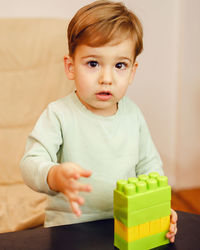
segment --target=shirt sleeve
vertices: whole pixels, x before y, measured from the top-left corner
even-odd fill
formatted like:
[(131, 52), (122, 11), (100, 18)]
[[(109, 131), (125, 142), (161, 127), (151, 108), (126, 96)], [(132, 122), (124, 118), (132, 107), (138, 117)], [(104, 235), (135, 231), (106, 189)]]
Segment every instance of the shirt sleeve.
[(157, 172), (161, 175), (163, 175), (162, 162), (160, 157), (152, 140), (148, 127), (144, 118), (140, 111), (139, 112), (139, 120), (140, 124), (139, 135), (139, 160), (137, 165), (136, 166), (136, 176), (138, 176), (142, 174), (148, 174), (151, 172)]
[(35, 191), (42, 192), (49, 194), (56, 194), (56, 192), (52, 191), (49, 187), (47, 183), (47, 176), (49, 171), (52, 166), (57, 165), (57, 155), (61, 146), (63, 142), (61, 129), (60, 122), (53, 108), (53, 104), (50, 104), (40, 117), (31, 133), (28, 138), (26, 146), (25, 153), (20, 163), (20, 166), (23, 178), (26, 184)]

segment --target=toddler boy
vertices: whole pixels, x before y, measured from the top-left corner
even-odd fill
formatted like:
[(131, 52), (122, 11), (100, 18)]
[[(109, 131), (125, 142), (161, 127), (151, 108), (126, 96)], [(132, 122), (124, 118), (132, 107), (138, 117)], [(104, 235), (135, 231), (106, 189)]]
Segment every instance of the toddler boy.
[[(145, 121), (138, 107), (125, 96), (128, 86), (133, 80), (138, 65), (136, 60), (143, 48), (143, 33), (141, 24), (137, 17), (121, 3), (100, 0), (92, 3), (80, 9), (73, 18), (68, 27), (68, 36), (69, 54), (64, 60), (66, 73), (68, 78), (75, 81), (76, 90), (67, 96), (48, 105), (36, 124), (27, 141), (26, 152), (21, 162), (22, 173), (25, 181), (31, 188), (37, 191), (47, 193), (49, 202), (46, 211), (45, 226), (53, 226), (109, 218), (113, 217), (113, 190), (118, 179), (125, 179), (154, 171), (163, 174), (162, 163), (153, 143)], [(172, 210), (172, 220), (169, 232), (167, 236), (173, 242), (176, 231), (176, 213)]]

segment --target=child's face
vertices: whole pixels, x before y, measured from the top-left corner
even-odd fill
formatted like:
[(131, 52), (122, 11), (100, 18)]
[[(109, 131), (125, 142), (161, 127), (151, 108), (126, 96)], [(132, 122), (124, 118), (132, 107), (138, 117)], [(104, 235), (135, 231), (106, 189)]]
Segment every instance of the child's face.
[(137, 65), (134, 61), (134, 44), (131, 39), (127, 39), (116, 45), (109, 44), (99, 47), (92, 47), (85, 45), (79, 45), (76, 49), (73, 59), (69, 57), (65, 57), (65, 67), (68, 78), (75, 81), (76, 89), (76, 93), (83, 105), (91, 111), (96, 114), (104, 116), (109, 116), (115, 114), (117, 110), (117, 104), (121, 98), (125, 95), (128, 85), (132, 82)]

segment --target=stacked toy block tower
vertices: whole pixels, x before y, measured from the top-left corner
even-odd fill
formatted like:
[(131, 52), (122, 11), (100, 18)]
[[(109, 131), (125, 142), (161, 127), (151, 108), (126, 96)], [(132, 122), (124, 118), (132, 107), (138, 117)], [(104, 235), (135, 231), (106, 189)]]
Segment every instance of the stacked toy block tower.
[(117, 186), (114, 192), (114, 245), (121, 250), (145, 250), (169, 243), (169, 241), (165, 236), (169, 229), (171, 209), (171, 188), (168, 184), (168, 178), (165, 176), (160, 176), (158, 173), (154, 172), (147, 175), (140, 175), (138, 178), (134, 177), (127, 180), (120, 180), (117, 182)]

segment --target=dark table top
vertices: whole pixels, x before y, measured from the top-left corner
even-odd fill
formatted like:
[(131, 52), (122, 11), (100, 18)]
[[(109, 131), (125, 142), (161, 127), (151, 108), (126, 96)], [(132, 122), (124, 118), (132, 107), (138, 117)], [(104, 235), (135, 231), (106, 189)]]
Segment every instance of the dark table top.
[[(70, 250), (111, 250), (118, 249), (113, 246), (114, 232), (114, 223), (112, 218), (107, 220), (102, 220), (91, 222), (47, 228), (40, 228), (32, 229), (10, 233), (6, 233), (0, 234), (0, 250), (63, 250), (69, 249)], [(192, 214), (178, 211), (178, 231), (175, 243), (155, 248), (157, 250), (200, 250), (200, 215)]]

